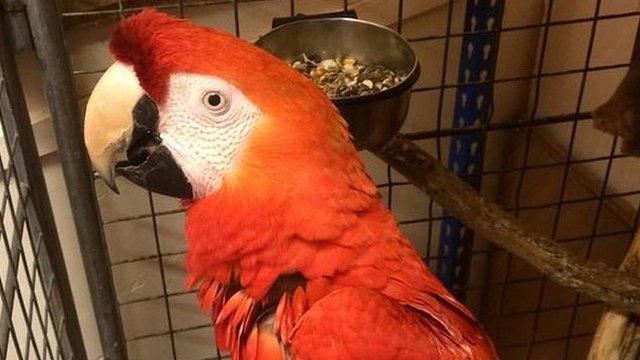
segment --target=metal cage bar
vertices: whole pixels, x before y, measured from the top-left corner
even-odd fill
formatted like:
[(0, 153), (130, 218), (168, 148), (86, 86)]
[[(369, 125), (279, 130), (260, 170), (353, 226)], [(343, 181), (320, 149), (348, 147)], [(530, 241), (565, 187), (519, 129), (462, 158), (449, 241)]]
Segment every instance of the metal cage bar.
[[(6, 15), (4, 11), (0, 17), (0, 109), (2, 116), (2, 130), (9, 158), (8, 162), (0, 159), (4, 192), (1, 214), (4, 218), (9, 210), (13, 229), (8, 229), (2, 221), (2, 237), (9, 269), (6, 279), (1, 283), (3, 308), (0, 318), (0, 348), (4, 357), (8, 356), (8, 345), (11, 338), (17, 357), (30, 359), (32, 353), (38, 358), (86, 359), (86, 354), (69, 282), (38, 153), (25, 102), (11, 45), (8, 43)], [(21, 349), (12, 317), (14, 304), (16, 298), (25, 321), (28, 337), (25, 349)], [(39, 330), (43, 339), (40, 348), (35, 340), (34, 330)], [(21, 267), (26, 277), (27, 290), (18, 275)], [(54, 328), (53, 339), (49, 338), (49, 321)], [(33, 258), (29, 264), (25, 255), (28, 250)], [(18, 193), (16, 202), (11, 195), (12, 190)], [(44, 299), (38, 300), (38, 290)], [(57, 346), (52, 345), (54, 339)]]
[(82, 139), (82, 123), (79, 118), (70, 66), (65, 47), (60, 19), (54, 2), (46, 0), (28, 0), (27, 5), (27, 13), (31, 28), (35, 49), (43, 69), (45, 88), (51, 110), (56, 137), (66, 182), (69, 189), (69, 197), (88, 281), (101, 338), (104, 355), (109, 359), (127, 359), (120, 316), (112, 281), (111, 269), (108, 264), (108, 256), (93, 186), (93, 180), (88, 163)]

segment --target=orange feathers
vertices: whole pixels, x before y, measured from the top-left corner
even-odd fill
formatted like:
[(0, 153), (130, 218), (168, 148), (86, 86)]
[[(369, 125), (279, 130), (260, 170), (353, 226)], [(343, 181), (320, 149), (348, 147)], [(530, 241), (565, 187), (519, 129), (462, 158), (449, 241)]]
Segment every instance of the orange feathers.
[[(349, 136), (345, 123), (325, 95), (303, 76), (278, 59), (243, 41), (221, 32), (196, 26), (153, 10), (146, 10), (123, 21), (114, 32), (111, 49), (118, 60), (133, 65), (144, 89), (161, 107), (170, 75), (179, 72), (215, 75), (233, 84), (261, 110), (262, 114), (235, 166), (218, 192), (188, 205), (186, 227), (188, 246), (187, 265), (190, 275), (189, 286), (200, 286), (199, 298), (201, 307), (212, 314), (218, 346), (230, 351), (234, 359), (361, 359), (492, 359), (497, 355), (477, 320), (432, 275), (400, 230), (390, 211), (381, 203), (376, 187), (367, 175)], [(282, 280), (293, 275), (300, 280), (289, 283)]]

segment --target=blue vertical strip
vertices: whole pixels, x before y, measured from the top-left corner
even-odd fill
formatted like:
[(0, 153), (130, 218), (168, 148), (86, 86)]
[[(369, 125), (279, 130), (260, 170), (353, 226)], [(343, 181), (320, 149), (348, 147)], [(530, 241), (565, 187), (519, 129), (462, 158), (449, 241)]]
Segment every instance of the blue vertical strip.
[[(478, 131), (452, 136), (449, 153), (448, 167), (459, 177), (476, 189), (480, 190), (486, 134), (482, 127), (488, 124), (491, 118), (493, 102), (493, 82), (497, 58), (500, 33), (492, 30), (500, 29), (504, 6), (504, 0), (467, 0), (465, 19), (464, 32), (469, 34), (463, 37), (459, 66), (458, 84), (464, 84), (457, 88), (452, 128), (479, 127)], [(441, 225), (439, 248), (439, 259), (437, 265), (437, 274), (446, 287), (458, 298), (464, 298), (464, 289), (468, 279), (474, 233), (456, 219), (445, 215)]]

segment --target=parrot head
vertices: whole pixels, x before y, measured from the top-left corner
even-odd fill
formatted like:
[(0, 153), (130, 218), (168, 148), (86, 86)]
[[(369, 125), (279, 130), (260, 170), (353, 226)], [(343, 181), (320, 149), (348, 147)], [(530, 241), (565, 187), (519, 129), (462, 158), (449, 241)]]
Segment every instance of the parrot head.
[(314, 84), (278, 58), (240, 39), (219, 31), (194, 25), (184, 20), (150, 9), (121, 21), (113, 31), (110, 49), (116, 60), (96, 84), (87, 104), (84, 128), (85, 142), (92, 165), (115, 192), (115, 172), (149, 190), (174, 197), (196, 200), (225, 189), (237, 189), (257, 193), (271, 186), (285, 187), (292, 183), (304, 181), (305, 168), (317, 168), (323, 158), (352, 147), (346, 125), (331, 102)]

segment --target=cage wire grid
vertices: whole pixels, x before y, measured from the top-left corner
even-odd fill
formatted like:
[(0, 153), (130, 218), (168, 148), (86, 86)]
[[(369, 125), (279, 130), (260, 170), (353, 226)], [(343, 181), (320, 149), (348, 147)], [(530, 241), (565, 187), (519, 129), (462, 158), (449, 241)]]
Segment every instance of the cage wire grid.
[[(448, 144), (453, 136), (482, 132), (490, 143), (497, 134), (521, 139), (520, 150), (508, 161), (504, 161), (497, 167), (485, 164), (480, 173), (483, 185), (488, 177), (499, 178), (501, 186), (510, 182), (510, 196), (496, 196), (496, 200), (514, 215), (522, 218), (533, 212), (550, 212), (550, 237), (574, 249), (579, 248), (586, 258), (593, 258), (594, 242), (599, 239), (615, 238), (625, 247), (635, 232), (640, 214), (640, 188), (617, 192), (610, 189), (610, 177), (614, 163), (627, 157), (619, 152), (617, 139), (613, 139), (608, 150), (594, 156), (575, 158), (574, 151), (580, 127), (592, 117), (583, 107), (589, 75), (628, 68), (630, 61), (603, 65), (591, 65), (598, 26), (607, 21), (627, 18), (640, 19), (640, 11), (629, 11), (622, 13), (602, 14), (602, 0), (596, 1), (593, 12), (588, 16), (559, 20), (554, 17), (557, 1), (549, 0), (543, 12), (543, 21), (527, 24), (502, 26), (480, 31), (458, 31), (453, 29), (455, 0), (442, 5), (446, 10), (446, 24), (442, 32), (406, 38), (412, 45), (439, 42), (444, 48), (441, 67), (425, 68), (424, 73), (439, 73), (437, 84), (415, 86), (413, 95), (422, 93), (437, 94), (436, 110), (428, 115), (435, 119), (435, 127), (417, 131), (405, 132), (408, 138), (426, 146), (434, 152), (439, 161), (446, 163)], [(540, 358), (539, 349), (551, 344), (564, 359), (579, 358), (584, 355), (595, 327), (594, 322), (586, 332), (577, 328), (584, 308), (600, 310), (603, 304), (570, 291), (564, 291), (565, 302), (557, 305), (546, 305), (546, 295), (559, 293), (546, 278), (531, 270), (522, 277), (522, 262), (499, 248), (490, 245), (482, 239), (477, 239), (467, 254), (472, 261), (500, 264), (484, 266), (487, 273), (495, 273), (479, 282), (470, 281), (461, 289), (464, 294), (481, 294), (468, 305), (477, 312), (505, 358)], [(530, 106), (526, 116), (514, 121), (491, 121), (479, 127), (454, 127), (446, 115), (446, 95), (466, 84), (449, 78), (451, 59), (460, 52), (459, 46), (465, 36), (494, 33), (500, 36), (530, 30), (539, 32), (540, 42), (533, 74), (498, 77), (474, 83), (495, 86), (517, 83), (529, 83), (531, 87)], [(110, 263), (114, 273), (120, 268), (140, 262), (157, 261), (161, 292), (155, 295), (130, 299), (120, 297), (119, 308), (160, 302), (164, 309), (162, 330), (131, 335), (124, 321), (127, 346), (155, 338), (168, 339), (170, 359), (189, 358), (188, 350), (177, 345), (179, 334), (200, 331), (211, 327), (205, 315), (197, 325), (180, 326), (172, 314), (177, 310), (173, 300), (193, 293), (169, 288), (168, 258), (183, 256), (185, 250), (165, 249), (160, 228), (164, 218), (178, 214), (183, 210), (158, 206), (159, 196), (148, 193), (146, 197), (147, 209), (144, 213), (107, 219), (102, 223), (108, 234), (110, 226), (120, 223), (151, 220), (154, 254), (115, 260)], [(550, 71), (545, 69), (546, 49), (555, 29), (576, 25), (588, 26), (588, 44), (581, 67)], [(544, 81), (551, 81), (564, 76), (577, 76), (579, 83), (573, 110), (564, 114), (540, 116), (538, 110)], [(426, 243), (417, 246), (422, 249), (425, 262), (434, 270), (440, 257), (437, 253), (438, 229), (446, 217), (432, 198), (424, 202), (428, 216), (398, 221), (401, 226), (425, 226)], [(207, 7), (207, 11), (215, 11), (216, 6), (232, 6), (234, 34), (242, 37), (243, 19), (241, 4), (260, 1), (269, 4), (267, 0), (225, 1), (183, 1), (144, 4), (185, 17), (185, 9)], [(558, 158), (537, 159), (535, 141), (537, 129), (554, 126), (567, 126), (569, 130), (568, 142)], [(558, 170), (560, 175), (554, 184), (560, 188), (551, 200), (534, 203), (525, 199), (529, 175), (551, 169)], [(604, 175), (597, 181), (596, 192), (580, 196), (570, 195), (575, 169), (590, 164), (604, 164)], [(112, 8), (88, 11), (62, 12), (61, 16), (65, 24), (84, 19), (121, 18), (139, 11), (143, 8), (120, 2)], [(609, 202), (634, 201), (634, 214), (625, 227), (601, 230), (602, 214), (609, 211)], [(589, 232), (562, 236), (563, 217), (571, 208), (586, 205), (594, 205), (593, 216), (583, 220), (589, 223)], [(409, 183), (387, 166), (384, 178), (377, 184), (392, 210), (398, 205), (398, 190)], [(534, 287), (532, 304), (512, 310), (507, 305), (514, 295), (510, 289), (530, 285)], [(560, 313), (569, 311), (563, 334), (539, 335), (542, 324)], [(509, 341), (509, 332), (526, 318), (525, 340)], [(398, 0), (397, 5), (397, 19), (393, 27), (402, 34), (406, 1)], [(79, 82), (83, 77), (99, 75), (106, 69), (74, 68), (72, 72)], [(298, 13), (295, 0), (290, 0), (288, 13), (279, 16), (292, 16)], [(201, 359), (221, 359), (227, 357), (217, 350)], [(341, 9), (347, 12), (352, 4), (344, 0)], [(136, 317), (136, 312), (123, 311), (123, 317)]]
[(64, 302), (72, 297), (49, 200), (25, 103), (17, 75), (17, 69), (4, 27), (4, 22), (0, 18), (0, 126), (2, 133), (0, 152), (0, 236), (0, 354), (3, 359), (86, 359), (85, 351), (73, 302)]
[[(49, 332), (52, 313), (47, 299), (51, 294), (53, 277), (44, 278), (37, 258), (42, 248), (42, 234), (33, 234), (28, 230), (25, 201), (26, 195), (21, 182), (17, 180), (14, 162), (15, 151), (11, 150), (17, 148), (16, 137), (10, 137), (5, 133), (5, 141), (11, 138), (15, 141), (4, 142), (6, 152), (11, 160), (0, 159), (0, 166), (6, 170), (2, 172), (3, 192), (2, 203), (0, 212), (4, 220), (0, 226), (4, 260), (2, 264), (4, 277), (0, 284), (0, 297), (2, 301), (2, 326), (0, 347), (3, 358), (29, 359), (60, 358), (62, 353), (58, 343), (60, 334), (56, 331)], [(45, 299), (44, 294), (49, 295)]]

